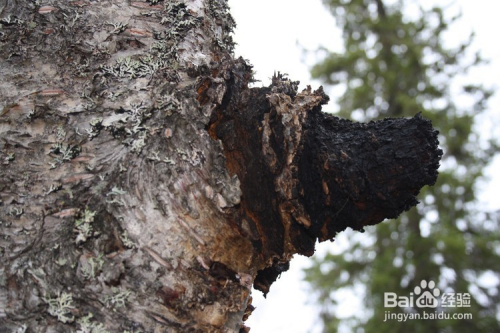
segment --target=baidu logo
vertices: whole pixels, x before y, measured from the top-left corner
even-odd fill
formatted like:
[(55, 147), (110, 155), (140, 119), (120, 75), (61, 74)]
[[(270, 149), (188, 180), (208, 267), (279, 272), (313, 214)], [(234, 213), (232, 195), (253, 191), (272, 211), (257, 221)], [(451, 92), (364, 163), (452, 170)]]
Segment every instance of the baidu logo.
[(399, 296), (395, 293), (391, 292), (384, 292), (384, 307), (397, 307), (406, 308), (410, 307), (427, 308), (437, 308), (438, 306), (445, 307), (470, 307), (470, 293), (442, 293), (437, 287), (435, 282), (431, 280), (430, 281), (422, 280), (419, 285), (415, 287), (413, 292), (408, 296)]
[(440, 294), (440, 290), (437, 288), (435, 288), (435, 282), (431, 280), (427, 284), (427, 280), (422, 280), (419, 286), (414, 287), (414, 294), (419, 296), (416, 301), (416, 306), (420, 308), (436, 308), (439, 303), (438, 298)]

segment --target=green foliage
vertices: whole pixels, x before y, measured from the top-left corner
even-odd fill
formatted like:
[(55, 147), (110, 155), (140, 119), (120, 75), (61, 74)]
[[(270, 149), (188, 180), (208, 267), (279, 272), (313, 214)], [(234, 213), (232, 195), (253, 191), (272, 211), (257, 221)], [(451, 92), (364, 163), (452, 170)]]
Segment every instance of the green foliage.
[[(340, 110), (339, 115), (365, 121), (385, 117), (412, 116), (421, 111), (440, 132), (439, 140), (444, 153), (437, 184), (422, 189), (419, 198), (423, 202), (394, 221), (385, 222), (349, 239), (349, 248), (339, 254), (327, 254), (323, 259), (316, 259), (306, 273), (306, 278), (310, 283), (322, 308), (321, 315), (326, 332), (336, 332), (339, 326), (348, 327), (351, 332), (360, 327), (366, 332), (489, 332), (500, 331), (500, 326), (496, 317), (500, 286), (488, 288), (477, 281), (483, 274), (492, 273), (497, 276), (500, 272), (499, 231), (495, 221), (487, 214), (474, 211), (476, 182), (497, 148), (497, 143), (480, 141), (473, 118), (486, 109), (487, 100), (493, 93), (480, 86), (469, 85), (462, 88), (461, 95), (468, 96), (469, 105), (456, 105), (450, 95), (450, 85), (455, 76), (465, 74), (470, 67), (484, 63), (478, 54), (471, 61), (468, 50), (473, 36), (456, 48), (448, 49), (443, 46), (443, 33), (460, 17), (446, 18), (443, 8), (421, 9), (419, 14), (413, 11), (407, 16), (409, 2), (401, 0), (386, 4), (381, 0), (324, 0), (343, 32), (345, 52), (341, 53), (329, 52), (325, 59), (313, 67), (312, 75), (328, 84), (346, 83), (346, 91), (339, 100)], [(448, 312), (472, 312), (472, 320), (415, 320), (406, 322), (393, 320), (383, 322), (386, 310), (407, 312), (411, 309), (384, 308), (384, 292), (394, 292), (407, 297), (423, 279), (436, 281), (441, 292), (472, 293), (471, 308), (448, 308)], [(335, 312), (339, 305), (334, 295), (345, 289), (358, 289), (364, 289), (364, 311), (348, 319), (335, 318)]]

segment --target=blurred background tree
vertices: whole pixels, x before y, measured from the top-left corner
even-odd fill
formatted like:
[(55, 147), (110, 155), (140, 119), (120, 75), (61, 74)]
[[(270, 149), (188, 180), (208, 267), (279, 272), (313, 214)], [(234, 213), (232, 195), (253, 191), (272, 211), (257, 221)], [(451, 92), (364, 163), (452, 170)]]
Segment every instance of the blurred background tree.
[[(440, 132), (440, 143), (444, 153), (439, 177), (435, 186), (423, 189), (420, 195), (421, 204), (402, 215), (399, 219), (367, 228), (364, 234), (349, 233), (348, 249), (339, 254), (329, 253), (322, 258), (314, 259), (311, 267), (306, 270), (306, 277), (321, 308), (321, 317), (325, 332), (337, 332), (338, 328), (352, 332), (500, 332), (499, 311), (500, 242), (498, 220), (486, 213), (476, 211), (477, 180), (499, 146), (493, 140), (482, 140), (474, 118), (487, 108), (487, 102), (492, 92), (479, 85), (467, 85), (459, 88), (460, 103), (454, 101), (457, 92), (452, 92), (454, 79), (467, 73), (469, 69), (484, 63), (478, 52), (472, 57), (469, 50), (474, 35), (455, 48), (446, 48), (444, 42), (446, 30), (461, 16), (449, 17), (447, 8), (437, 7), (426, 9), (418, 6), (418, 1), (356, 0), (324, 0), (343, 32), (345, 50), (341, 53), (327, 52), (327, 56), (313, 67), (311, 75), (329, 85), (346, 84), (346, 90), (338, 101), (340, 107), (339, 116), (365, 121), (387, 117), (410, 117), (421, 111)], [(384, 292), (394, 292), (401, 296), (409, 296), (422, 280), (435, 281), (441, 292), (471, 293), (471, 307), (437, 308), (450, 313), (472, 313), (472, 320), (416, 320), (405, 322), (394, 320), (384, 321), (385, 311), (398, 312), (418, 312), (418, 308), (384, 308)], [(363, 296), (363, 307), (353, 317), (338, 319), (338, 308), (353, 303), (338, 298), (359, 293)]]

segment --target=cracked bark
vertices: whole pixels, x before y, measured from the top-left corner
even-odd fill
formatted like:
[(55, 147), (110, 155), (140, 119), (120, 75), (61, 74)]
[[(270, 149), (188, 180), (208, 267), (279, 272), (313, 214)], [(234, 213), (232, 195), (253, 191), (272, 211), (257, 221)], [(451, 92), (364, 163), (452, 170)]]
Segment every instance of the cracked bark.
[(172, 1), (155, 3), (118, 1), (55, 1), (42, 7), (35, 2), (9, 0), (0, 4), (0, 74), (0, 143), (1, 147), (0, 210), (0, 325), (10, 330), (69, 331), (103, 328), (109, 331), (232, 332), (244, 329), (241, 320), (251, 312), (250, 286), (267, 293), (272, 282), (283, 272), (294, 254), (313, 255), (315, 240), (326, 241), (348, 227), (358, 230), (396, 216), (416, 203), (415, 196), (422, 186), (435, 182), (440, 155), (435, 132), (428, 121), (418, 115), (410, 119), (392, 119), (366, 124), (357, 124), (321, 113), (321, 107), (328, 99), (321, 90), (297, 92), (297, 84), (277, 74), (269, 88), (248, 88), (252, 79), (251, 68), (243, 59), (233, 59), (230, 33), (234, 24), (223, 1)]

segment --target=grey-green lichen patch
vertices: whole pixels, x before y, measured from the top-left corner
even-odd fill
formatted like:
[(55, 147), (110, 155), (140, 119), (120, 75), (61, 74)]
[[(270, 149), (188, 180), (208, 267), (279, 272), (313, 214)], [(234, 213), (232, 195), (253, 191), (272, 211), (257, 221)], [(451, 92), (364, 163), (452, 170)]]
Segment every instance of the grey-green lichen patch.
[(46, 195), (48, 195), (54, 192), (56, 192), (62, 189), (62, 184), (51, 184), (49, 188), (47, 189), (44, 188), (45, 194)]
[(10, 14), (8, 14), (8, 15), (1, 19), (0, 20), (0, 24), (4, 25), (2, 26), (17, 25), (21, 25), (25, 22), (24, 21)]
[(107, 203), (112, 204), (116, 204), (120, 206), (125, 206), (125, 202), (121, 196), (127, 193), (127, 192), (120, 188), (115, 186), (116, 187), (113, 187), (111, 191), (106, 194), (107, 199), (106, 200)]
[(50, 315), (56, 317), (60, 321), (64, 323), (71, 323), (76, 319), (72, 313), (75, 308), (73, 304), (73, 299), (70, 293), (63, 292), (58, 294), (58, 296), (54, 298), (47, 297), (42, 299), (49, 305), (47, 310)]
[(66, 137), (67, 133), (63, 126), (59, 125), (56, 130), (56, 137), (58, 142), (63, 142)]
[(126, 143), (131, 146), (131, 151), (136, 153), (140, 153), (145, 146), (146, 146), (146, 142), (147, 134), (146, 132), (141, 132), (135, 139), (123, 141)]
[(133, 293), (129, 290), (124, 290), (119, 288), (113, 287), (111, 288), (112, 294), (110, 295), (105, 295), (101, 298), (101, 302), (108, 308), (112, 308), (115, 312), (117, 308), (123, 307), (125, 306), (127, 301), (131, 295)]
[(153, 126), (149, 126), (145, 124), (148, 119), (152, 117), (154, 109), (150, 102), (139, 102), (135, 103), (127, 100), (123, 102), (129, 106), (125, 109), (124, 106), (112, 114), (108, 114), (105, 118), (101, 117), (95, 118), (89, 122), (90, 128), (87, 128), (86, 131), (90, 140), (97, 138), (103, 130), (108, 131), (115, 139), (119, 139), (125, 146), (129, 146), (131, 151), (139, 154), (146, 145), (146, 142), (150, 134), (157, 132), (159, 128)]
[(111, 34), (118, 34), (122, 32), (126, 29), (128, 25), (127, 23), (119, 22), (107, 22), (108, 25), (112, 25), (113, 27), (113, 31), (111, 31)]
[(107, 196), (118, 195), (122, 195), (127, 193), (127, 192), (120, 188), (115, 186), (115, 187), (111, 188), (113, 189), (108, 193), (107, 192)]
[(136, 244), (130, 239), (127, 231), (126, 230), (121, 234), (120, 238), (124, 246), (128, 248), (132, 249), (136, 248)]
[(96, 211), (92, 211), (85, 207), (85, 209), (79, 218), (75, 220), (75, 232), (77, 232), (77, 236), (74, 242), (78, 245), (85, 242), (87, 239), (93, 235), (93, 231), (92, 224), (94, 221), (94, 216), (96, 215)]
[(7, 214), (13, 217), (19, 217), (24, 214), (24, 209), (22, 208), (15, 207), (11, 207)]
[(59, 258), (56, 262), (55, 260), (56, 264), (58, 264), (60, 266), (65, 266), (68, 262), (68, 260), (64, 258)]
[[(156, 19), (158, 23), (166, 27), (163, 29), (153, 30), (152, 35), (156, 41), (150, 44), (149, 52), (138, 56), (130, 55), (117, 58), (112, 64), (104, 65), (100, 65), (100, 69), (101, 75), (119, 78), (134, 79), (144, 77), (151, 77), (159, 71), (170, 69), (176, 69), (178, 66), (178, 58), (177, 54), (179, 44), (189, 30), (200, 22), (200, 18), (193, 16), (189, 11), (184, 3), (179, 1), (165, 1), (164, 11), (153, 11), (140, 13), (143, 15)], [(109, 22), (106, 24), (114, 26), (110, 34), (120, 34), (126, 30), (128, 23), (118, 22)]]
[(76, 11), (71, 11), (73, 12), (67, 13), (69, 14), (63, 13), (64, 20), (66, 24), (65, 25), (60, 28), (62, 28), (67, 31), (68, 31), (72, 30), (75, 26), (76, 22), (81, 18), (80, 14)]
[(180, 101), (177, 99), (175, 95), (167, 94), (159, 94), (156, 101), (157, 107), (157, 108), (162, 110), (164, 111), (166, 116), (170, 116), (175, 112), (176, 112), (180, 109), (181, 105)]
[(199, 19), (191, 14), (188, 9), (185, 3), (178, 1), (167, 1), (165, 5), (165, 13), (166, 15), (162, 18), (161, 23), (168, 26), (170, 28), (168, 32), (173, 35), (175, 34), (179, 34), (194, 26), (198, 23)]
[(101, 129), (105, 128), (104, 127), (102, 124), (103, 122), (103, 118), (101, 117), (100, 117), (92, 119), (89, 123), (90, 127), (90, 129), (86, 129), (88, 136), (89, 134), (89, 139), (91, 140), (96, 137), (100, 134)]
[(93, 315), (92, 313), (88, 313), (88, 315), (82, 317), (77, 320), (77, 324), (79, 325), (79, 330), (78, 328), (77, 333), (109, 333), (109, 331), (105, 329), (105, 328), (104, 324), (93, 321), (92, 322)]
[(149, 54), (135, 58), (133, 57), (118, 58), (112, 65), (103, 65), (100, 67), (102, 74), (114, 76), (118, 78), (134, 79), (142, 77), (150, 76), (160, 69), (166, 68), (168, 65), (167, 61)]
[(7, 152), (5, 158), (4, 156), (4, 160), (3, 164), (6, 165), (11, 164), (9, 163), (15, 160), (15, 153), (13, 152)]
[(214, 44), (224, 51), (231, 53), (234, 51), (235, 44), (232, 38), (232, 34), (236, 25), (235, 21), (230, 14), (230, 10), (227, 1), (213, 0), (209, 0), (209, 8), (212, 15), (222, 21), (223, 23), (224, 30), (222, 34), (218, 34), (215, 30), (214, 33), (215, 39)]
[(69, 161), (79, 155), (81, 151), (81, 146), (74, 144), (75, 145), (69, 144), (65, 144), (58, 142), (50, 147), (50, 154), (55, 155), (53, 159), (49, 164), (51, 169), (56, 168), (64, 163), (64, 162)]
[(86, 261), (82, 261), (81, 264), (81, 272), (83, 277), (88, 280), (96, 278), (96, 277), (102, 268), (104, 263), (104, 261), (102, 257), (102, 254), (99, 254), (98, 257), (92, 257), (90, 258)]

